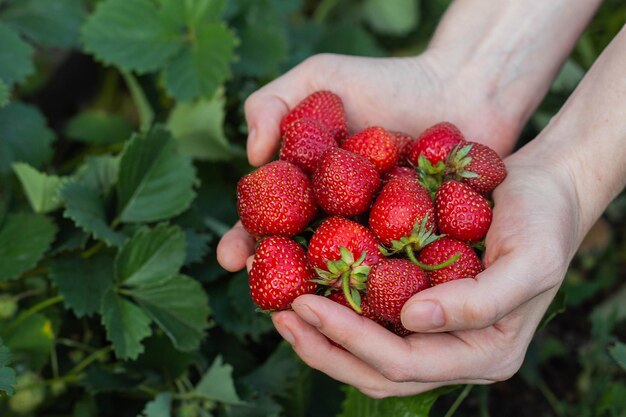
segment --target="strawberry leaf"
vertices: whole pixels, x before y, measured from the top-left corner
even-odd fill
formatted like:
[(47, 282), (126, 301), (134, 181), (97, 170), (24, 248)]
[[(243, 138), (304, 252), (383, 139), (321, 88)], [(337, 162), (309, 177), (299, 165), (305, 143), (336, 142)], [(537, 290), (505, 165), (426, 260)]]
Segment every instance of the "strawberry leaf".
[(73, 257), (61, 258), (53, 262), (50, 268), (50, 277), (62, 296), (67, 307), (74, 311), (77, 317), (90, 316), (99, 311), (105, 295), (113, 285), (113, 257), (106, 254), (99, 254), (90, 258)]
[(151, 229), (142, 226), (121, 248), (115, 262), (116, 278), (126, 285), (134, 286), (146, 284), (154, 284), (168, 279), (177, 273), (183, 265), (185, 258), (185, 236), (180, 228), (162, 223)]
[(39, 171), (25, 163), (13, 163), (13, 169), (21, 183), (33, 211), (40, 213), (46, 213), (54, 210), (61, 206), (61, 202), (58, 198), (58, 193), (61, 186), (62, 179), (55, 175), (48, 175)]
[(88, 19), (82, 30), (85, 50), (107, 64), (112, 64), (126, 70), (141, 72), (148, 72), (158, 70), (182, 48), (184, 36), (175, 23), (166, 13), (156, 7), (155, 2), (148, 0), (106, 0), (99, 3), (94, 13)]
[(211, 366), (198, 383), (195, 388), (195, 392), (200, 396), (208, 400), (221, 402), (227, 404), (242, 404), (236, 391), (232, 374), (233, 369), (231, 365), (223, 363), (222, 356), (216, 357)]
[(113, 344), (116, 356), (121, 359), (136, 359), (144, 350), (141, 341), (152, 333), (150, 326), (151, 319), (142, 309), (132, 302), (121, 296), (113, 290), (109, 290), (104, 296), (101, 308), (102, 322), (106, 329), (107, 337)]
[(128, 142), (121, 157), (117, 187), (119, 216), (122, 222), (132, 223), (139, 222), (150, 222), (162, 220), (172, 217), (187, 209), (195, 195), (192, 189), (195, 180), (195, 172), (190, 160), (177, 152), (175, 144), (170, 134), (161, 127), (155, 127), (147, 133), (145, 137), (135, 136)]
[(430, 410), (437, 398), (458, 388), (458, 384), (457, 386), (445, 387), (408, 397), (393, 397), (377, 400), (368, 397), (363, 394), (354, 387), (346, 387), (346, 396), (342, 408), (342, 412), (338, 417), (387, 417), (391, 416), (414, 417), (428, 417)]
[(16, 382), (16, 374), (14, 369), (8, 366), (11, 362), (11, 353), (8, 347), (6, 347), (0, 338), (0, 394), (13, 395), (15, 390), (14, 389)]
[(41, 45), (63, 48), (70, 48), (76, 45), (79, 35), (80, 26), (85, 18), (86, 14), (83, 0), (9, 0), (2, 13), (2, 19), (10, 26), (28, 38)]
[(24, 272), (36, 266), (52, 243), (57, 231), (57, 227), (49, 218), (42, 215), (26, 213), (9, 214), (0, 228), (0, 282), (17, 278)]
[(4, 23), (0, 21), (0, 45), (3, 45), (0, 49), (0, 80), (1, 78), (9, 89), (12, 85), (22, 83), (34, 72), (33, 57), (34, 49), (19, 36), (14, 30), (10, 28)]
[(189, 101), (199, 97), (211, 97), (216, 93), (218, 86), (230, 77), (230, 64), (234, 57), (234, 49), (236, 45), (236, 39), (231, 31), (224, 24), (215, 23), (199, 27), (189, 36), (189, 40), (164, 68), (164, 79), (165, 87), (168, 93), (180, 101)]

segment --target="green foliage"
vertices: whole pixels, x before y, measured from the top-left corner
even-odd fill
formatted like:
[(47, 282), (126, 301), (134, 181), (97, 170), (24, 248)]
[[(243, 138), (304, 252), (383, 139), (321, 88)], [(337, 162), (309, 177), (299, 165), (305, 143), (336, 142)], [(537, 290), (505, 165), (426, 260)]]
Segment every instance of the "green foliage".
[[(446, 388), (407, 398), (370, 399), (307, 367), (274, 331), (269, 315), (257, 313), (250, 296), (246, 271), (230, 274), (216, 264), (216, 244), (236, 219), (235, 188), (237, 180), (250, 170), (245, 158), (246, 129), (243, 106), (248, 95), (314, 53), (327, 52), (374, 56), (398, 56), (422, 51), (450, 1), (385, 0), (0, 0), (0, 308), (0, 415), (72, 415), (76, 417), (223, 417), (408, 416), (444, 415), (454, 400)], [(606, 250), (578, 257), (533, 342), (519, 378), (475, 391), (454, 415), (509, 415), (511, 409), (561, 417), (622, 416), (626, 407), (624, 328), (626, 287), (622, 287), (626, 248), (623, 234), (624, 202), (606, 212), (614, 234)], [(626, 6), (617, 0), (607, 0), (560, 72), (523, 137), (532, 138), (562, 104), (626, 18)]]

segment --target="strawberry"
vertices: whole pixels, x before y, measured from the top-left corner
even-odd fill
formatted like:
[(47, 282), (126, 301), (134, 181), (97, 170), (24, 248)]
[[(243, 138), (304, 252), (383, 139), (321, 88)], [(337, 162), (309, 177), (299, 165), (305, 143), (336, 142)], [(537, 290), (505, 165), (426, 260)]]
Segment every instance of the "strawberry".
[(375, 168), (368, 160), (361, 156), (339, 148), (331, 148), (324, 153), (313, 176), (313, 188), (316, 201), (325, 212), (331, 215), (341, 215), (347, 217), (355, 216), (368, 210), (372, 200), (380, 185), (380, 178)]
[(378, 242), (370, 230), (360, 224), (339, 216), (327, 218), (317, 229), (310, 240), (307, 254), (310, 265), (314, 267), (321, 279), (317, 282), (331, 286), (342, 287), (344, 294), (354, 309), (359, 313), (358, 296), (355, 292), (365, 288), (365, 281), (369, 272), (369, 267), (379, 262), (384, 256), (380, 250)]
[(389, 323), (387, 326), (388, 330), (401, 337), (405, 337), (410, 335), (414, 333), (403, 326), (401, 322), (399, 323)]
[(444, 237), (426, 246), (419, 254), (419, 261), (426, 265), (434, 265), (439, 264), (447, 260), (456, 255), (459, 255), (458, 259), (446, 267), (427, 272), (432, 287), (442, 283), (461, 278), (473, 278), (485, 269), (484, 268), (479, 258), (473, 249), (465, 243), (448, 237)]
[(340, 97), (329, 91), (318, 91), (306, 97), (281, 120), (280, 127), (281, 134), (284, 136), (288, 126), (296, 120), (306, 117), (317, 120), (329, 130), (332, 135), (338, 142), (347, 137), (348, 133), (343, 103)]
[(372, 267), (367, 282), (367, 296), (370, 308), (380, 317), (394, 324), (401, 323), (400, 317), (402, 308), (406, 301), (418, 292), (430, 287), (426, 272), (416, 265), (407, 259), (385, 259)]
[(379, 173), (384, 173), (396, 164), (398, 160), (398, 152), (396, 148), (394, 137), (392, 134), (381, 127), (373, 126), (359, 132), (347, 138), (341, 145), (342, 148), (352, 152), (363, 156), (371, 162)]
[(286, 161), (275, 161), (259, 168), (255, 171), (243, 177), (239, 182), (237, 188), (237, 207), (239, 216), (245, 229), (253, 235), (259, 237), (271, 235), (294, 236), (303, 230), (314, 217), (317, 211), (311, 182), (304, 172), (296, 166)]
[(323, 153), (329, 148), (337, 146), (337, 142), (329, 131), (319, 122), (315, 120), (303, 118), (295, 121), (285, 128), (282, 145), (280, 151), (280, 159), (288, 161), (296, 165), (309, 175), (313, 174)]
[(395, 251), (405, 250), (410, 251), (417, 250), (434, 239), (432, 234), (435, 224), (435, 212), (433, 203), (427, 190), (414, 178), (397, 178), (384, 186), (375, 201), (370, 212), (369, 227), (377, 238), (386, 246)]
[(394, 179), (402, 177), (406, 177), (416, 179), (420, 179), (415, 169), (408, 167), (398, 166), (394, 166), (382, 176), (382, 181), (384, 184), (388, 183)]
[(407, 134), (402, 132), (391, 132), (393, 137), (394, 143), (398, 152), (398, 165), (404, 166), (408, 164), (408, 159), (409, 152), (415, 140), (414, 138)]
[(249, 281), (250, 289), (253, 300), (261, 309), (271, 311), (288, 309), (294, 299), (303, 294), (314, 294), (318, 286), (310, 280), (315, 279), (315, 271), (308, 265), (305, 251), (298, 243), (286, 237), (280, 236), (271, 236), (262, 240), (256, 249), (254, 260), (249, 275)]
[(467, 242), (475, 242), (484, 238), (490, 226), (492, 217), (492, 211), (488, 201), (480, 194), (465, 184), (454, 180), (449, 180), (444, 182), (436, 193), (435, 204), (438, 230), (442, 233), (452, 238)]
[(447, 122), (441, 122), (427, 129), (418, 137), (409, 150), (407, 159), (410, 164), (417, 167), (419, 163), (420, 154), (434, 166), (441, 162), (445, 161), (453, 147), (464, 139), (462, 134), (454, 124)]
[(448, 158), (446, 163), (448, 173), (454, 175), (455, 178), (468, 185), (481, 194), (488, 194), (496, 188), (505, 178), (507, 174), (505, 164), (496, 152), (487, 146), (473, 142), (464, 141), (455, 146)]

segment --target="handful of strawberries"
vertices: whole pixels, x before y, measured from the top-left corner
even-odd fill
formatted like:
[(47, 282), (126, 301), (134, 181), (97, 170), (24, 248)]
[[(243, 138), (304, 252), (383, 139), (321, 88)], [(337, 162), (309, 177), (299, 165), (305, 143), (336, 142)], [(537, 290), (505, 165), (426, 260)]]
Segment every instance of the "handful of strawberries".
[(488, 197), (507, 175), (505, 165), (495, 151), (481, 144), (467, 141), (455, 126), (447, 122), (439, 123), (424, 131), (416, 140), (403, 133), (388, 131), (376, 125), (349, 136), (342, 100), (330, 91), (319, 91), (305, 98), (280, 123), (283, 140), (279, 160), (266, 164), (240, 180), (238, 186), (238, 211), (243, 225), (249, 233), (259, 240), (250, 274), (250, 287), (253, 300), (263, 310), (271, 311), (288, 309), (295, 298), (303, 294), (318, 293), (349, 307), (400, 335), (410, 334), (400, 322), (400, 312), (405, 302), (419, 291), (456, 279), (473, 278), (484, 269), (477, 251), (484, 247), (483, 240), (491, 224), (492, 210)]

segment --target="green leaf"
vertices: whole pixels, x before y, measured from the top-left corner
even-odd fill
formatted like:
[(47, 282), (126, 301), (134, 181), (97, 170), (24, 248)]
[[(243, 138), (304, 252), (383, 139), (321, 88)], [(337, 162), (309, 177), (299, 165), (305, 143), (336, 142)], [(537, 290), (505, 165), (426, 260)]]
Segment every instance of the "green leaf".
[(132, 296), (169, 337), (177, 348), (182, 351), (189, 351), (197, 349), (204, 336), (204, 332), (207, 327), (209, 311), (207, 297), (201, 285), (194, 279), (184, 276), (175, 276), (168, 280), (134, 287), (128, 291)]
[(551, 87), (551, 91), (556, 93), (569, 94), (574, 90), (585, 74), (585, 70), (572, 59), (568, 59), (563, 66), (554, 81)]
[[(52, 158), (52, 151), (51, 144), (55, 137), (53, 132), (46, 125), (46, 120), (36, 107), (18, 102), (13, 102), (0, 110), (0, 174), (7, 174), (12, 172), (12, 162), (26, 162), (37, 169)], [(0, 54), (5, 49), (0, 47)]]
[(116, 156), (104, 155), (102, 156), (88, 157), (84, 163), (78, 168), (74, 177), (76, 181), (94, 190), (98, 190), (101, 195), (105, 196), (117, 182), (120, 158)]
[(287, 391), (294, 382), (298, 376), (300, 361), (288, 343), (281, 343), (277, 349), (272, 354), (264, 363), (249, 374), (239, 380), (242, 383), (247, 385), (256, 392), (269, 395), (279, 395)]
[(141, 341), (152, 333), (150, 326), (151, 320), (138, 306), (130, 301), (123, 298), (111, 290), (106, 293), (104, 297), (101, 310), (102, 318), (102, 322), (106, 329), (107, 337), (113, 344), (116, 356), (121, 359), (134, 359), (145, 350)]
[[(145, 351), (133, 364), (143, 371), (151, 371), (168, 375), (173, 378), (177, 378), (183, 375), (187, 368), (196, 360), (196, 356), (195, 352), (181, 352), (175, 348), (170, 339), (163, 332), (158, 332), (143, 341)], [(162, 359), (167, 357), (167, 362)]]
[(6, 347), (0, 338), (0, 394), (13, 395), (16, 382), (16, 377), (15, 370), (8, 366), (11, 362), (11, 353), (8, 347)]
[(71, 219), (79, 228), (92, 235), (97, 239), (103, 240), (109, 246), (119, 246), (126, 240), (126, 236), (119, 232), (114, 231), (108, 224), (103, 201), (97, 190), (76, 181), (68, 181), (62, 187), (60, 191), (60, 196), (66, 207), (64, 216)]
[(539, 330), (543, 329), (547, 324), (560, 314), (566, 311), (567, 302), (566, 299), (566, 293), (563, 291), (559, 291), (554, 298), (551, 303), (537, 328)]
[(212, 100), (202, 99), (192, 103), (179, 102), (170, 114), (167, 125), (175, 139), (181, 152), (197, 159), (213, 161), (227, 160), (231, 157), (230, 145), (223, 131), (223, 125), (225, 113), (224, 108), (225, 100), (222, 93), (218, 93)]
[(342, 54), (361, 56), (385, 56), (386, 52), (382, 49), (375, 39), (371, 34), (361, 27), (353, 24), (343, 23), (328, 28), (324, 32), (315, 49), (316, 52), (328, 52)]
[(458, 386), (445, 387), (408, 397), (393, 397), (377, 400), (367, 397), (355, 388), (350, 386), (346, 388), (346, 398), (343, 404), (342, 411), (339, 417), (387, 417), (391, 416), (398, 417), (428, 417), (431, 408), (438, 397), (442, 395), (458, 388)]
[(626, 344), (620, 342), (616, 342), (609, 350), (609, 352), (612, 358), (626, 371)]
[(164, 81), (167, 92), (180, 101), (188, 101), (200, 97), (212, 97), (216, 92), (218, 87), (230, 77), (230, 64), (234, 56), (233, 52), (236, 45), (236, 39), (230, 30), (223, 24), (214, 23), (199, 27), (190, 35), (191, 43), (186, 43), (182, 50), (168, 63), (164, 70)]
[(29, 365), (34, 370), (38, 370), (46, 364), (49, 358), (50, 351), (53, 345), (54, 336), (51, 320), (41, 314), (33, 314), (20, 322), (18, 326), (9, 330), (4, 334), (6, 346), (10, 348), (14, 362), (24, 362)]
[(48, 175), (39, 171), (25, 163), (13, 163), (13, 169), (21, 183), (33, 210), (38, 213), (46, 213), (54, 210), (61, 206), (61, 202), (57, 196), (59, 190), (61, 185), (62, 179), (55, 175)]
[(58, 289), (67, 307), (73, 310), (77, 317), (89, 316), (100, 311), (100, 306), (105, 295), (111, 288), (113, 284), (113, 260), (111, 256), (104, 254), (99, 254), (87, 259), (76, 257), (59, 258), (53, 262), (50, 268), (50, 277)]
[(170, 417), (171, 415), (172, 396), (171, 393), (160, 393), (151, 401), (147, 403), (143, 411), (139, 417)]
[(106, 0), (99, 3), (94, 14), (88, 18), (82, 32), (86, 51), (93, 54), (98, 59), (107, 64), (112, 64), (124, 69), (140, 72), (147, 72), (157, 70), (179, 51), (182, 45), (183, 34), (174, 24), (171, 18), (156, 7), (155, 3), (149, 0)]
[(188, 265), (201, 262), (203, 260), (210, 250), (209, 244), (212, 239), (212, 235), (203, 233), (198, 233), (192, 230), (185, 230), (186, 254), (184, 264)]
[(1, 79), (0, 80), (0, 108), (1, 108), (5, 106), (9, 103), (10, 97), (10, 92), (8, 87), (6, 83)]
[(283, 32), (275, 27), (264, 25), (246, 25), (240, 33), (241, 45), (237, 51), (240, 59), (235, 65), (236, 72), (243, 75), (257, 77), (274, 74), (280, 70), (280, 66), (287, 59), (288, 53), (288, 48), (286, 36)]
[(196, 386), (195, 391), (200, 395), (210, 400), (217, 401), (229, 404), (240, 404), (241, 402), (235, 389), (232, 374), (233, 369), (231, 365), (223, 363), (221, 356), (217, 356), (209, 370), (203, 376)]
[(151, 222), (170, 218), (182, 212), (189, 206), (195, 195), (192, 189), (195, 179), (195, 172), (190, 160), (177, 152), (175, 143), (168, 132), (160, 127), (155, 127), (144, 137), (134, 136), (125, 148), (121, 158), (119, 175), (117, 187), (120, 218), (123, 222)]
[(83, 0), (10, 0), (2, 14), (2, 19), (10, 26), (35, 42), (43, 45), (62, 48), (69, 48), (76, 45), (78, 39), (80, 27), (86, 15)]
[(69, 138), (85, 143), (97, 145), (108, 145), (125, 141), (130, 137), (133, 131), (133, 127), (129, 120), (119, 115), (107, 113), (100, 111), (85, 111), (75, 116), (69, 121), (64, 130), (65, 135)]
[(202, 25), (218, 22), (225, 6), (225, 0), (159, 0), (163, 6), (163, 12), (167, 15), (180, 26), (187, 26), (192, 29), (196, 29)]
[(162, 223), (151, 229), (144, 227), (140, 228), (121, 248), (116, 259), (116, 273), (117, 279), (131, 286), (154, 284), (169, 279), (177, 273), (183, 265), (185, 258), (185, 236), (180, 228)]
[(53, 241), (57, 230), (55, 224), (48, 218), (42, 215), (26, 213), (8, 215), (0, 230), (0, 282), (17, 278), (24, 272), (36, 266)]
[(419, 0), (396, 0), (392, 1), (384, 0), (366, 0), (364, 4), (364, 17), (368, 24), (380, 33), (399, 36), (405, 35), (417, 27), (419, 15)]
[(34, 72), (33, 57), (34, 50), (28, 43), (24, 42), (16, 32), (0, 21), (0, 44), (3, 48), (0, 48), (0, 77), (8, 87), (12, 87), (15, 83), (19, 84), (23, 82)]
[(90, 366), (87, 370), (85, 378), (81, 381), (81, 385), (85, 387), (87, 391), (91, 394), (119, 391), (125, 391), (137, 388), (144, 380), (144, 378), (130, 372), (125, 368), (113, 366), (105, 368), (100, 364)]

